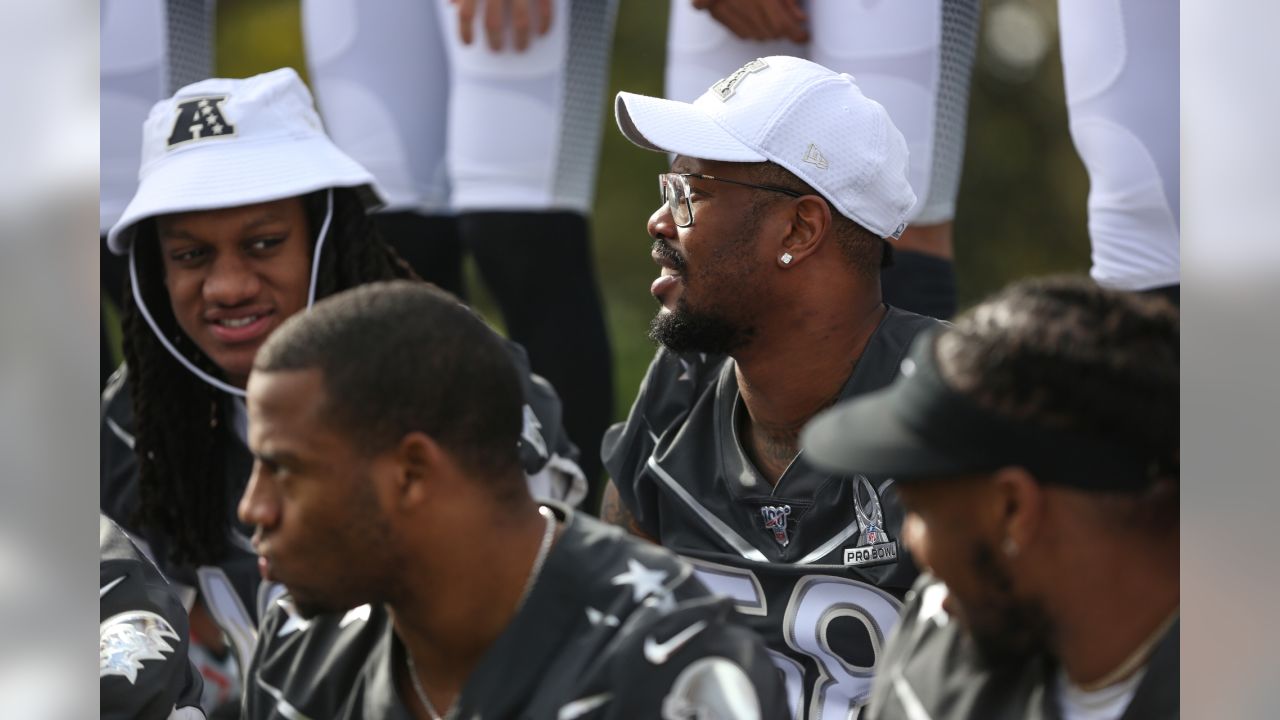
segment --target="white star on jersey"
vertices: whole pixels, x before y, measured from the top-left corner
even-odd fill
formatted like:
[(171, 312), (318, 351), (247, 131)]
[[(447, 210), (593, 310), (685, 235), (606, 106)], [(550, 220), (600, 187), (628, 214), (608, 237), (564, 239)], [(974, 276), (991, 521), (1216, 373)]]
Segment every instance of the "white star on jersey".
[(614, 585), (632, 585), (633, 601), (638, 602), (647, 596), (659, 594), (666, 592), (663, 583), (668, 575), (666, 571), (649, 569), (633, 558), (628, 560), (628, 571), (614, 577), (610, 582)]

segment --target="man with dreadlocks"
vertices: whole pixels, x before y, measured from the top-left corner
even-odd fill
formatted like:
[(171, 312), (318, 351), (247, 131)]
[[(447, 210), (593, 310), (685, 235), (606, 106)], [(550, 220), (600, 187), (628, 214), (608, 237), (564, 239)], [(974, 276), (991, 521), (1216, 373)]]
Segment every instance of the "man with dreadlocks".
[[(412, 277), (412, 271), (377, 236), (366, 213), (383, 202), (370, 173), (335, 147), (324, 132), (309, 93), (293, 69), (282, 69), (243, 80), (212, 79), (190, 85), (154, 106), (144, 126), (139, 189), (108, 237), (110, 251), (128, 256), (132, 293), (123, 312), (125, 364), (104, 392), (101, 439), (101, 506), (106, 513), (148, 543), (163, 572), (188, 588), (193, 638), (244, 668), (254, 643), (258, 616), (278, 589), (261, 581), (245, 528), (235, 520), (235, 503), (248, 479), (253, 463), (245, 444), (244, 386), (257, 349), (280, 324), (321, 297), (371, 281)], [(524, 399), (521, 459), (534, 496), (576, 503), (585, 493), (585, 480), (576, 464), (577, 451), (560, 430), (560, 404), (550, 385), (530, 374), (522, 349), (509, 346), (521, 373)], [(223, 700), (235, 699), (238, 680), (228, 663), (226, 677), (206, 677), (206, 685), (224, 686)]]

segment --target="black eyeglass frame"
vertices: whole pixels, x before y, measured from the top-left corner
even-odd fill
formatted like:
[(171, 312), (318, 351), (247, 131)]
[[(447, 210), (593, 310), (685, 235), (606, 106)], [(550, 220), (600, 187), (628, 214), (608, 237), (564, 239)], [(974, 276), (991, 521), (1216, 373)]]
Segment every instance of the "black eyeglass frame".
[[(686, 179), (691, 177), (728, 183), (758, 189), (782, 193), (791, 197), (801, 197), (807, 194), (790, 189), (776, 186), (755, 184), (701, 173), (681, 173), (670, 172), (658, 174), (662, 202), (667, 205), (677, 226), (683, 228), (692, 226), (694, 219), (694, 214), (690, 198), (691, 190)], [(668, 197), (668, 188), (670, 184), (669, 178), (679, 178), (683, 186), (684, 194), (683, 198), (689, 218), (687, 222), (683, 223), (676, 221), (677, 210), (674, 197)]]

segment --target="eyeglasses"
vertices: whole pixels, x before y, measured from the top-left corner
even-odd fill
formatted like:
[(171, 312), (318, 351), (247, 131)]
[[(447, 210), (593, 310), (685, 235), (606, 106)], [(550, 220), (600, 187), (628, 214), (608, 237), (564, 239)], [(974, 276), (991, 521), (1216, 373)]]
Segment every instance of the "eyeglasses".
[(691, 192), (687, 178), (692, 177), (729, 183), (758, 189), (782, 193), (791, 197), (801, 197), (803, 193), (781, 187), (755, 184), (698, 173), (661, 173), (658, 177), (662, 199), (667, 206), (677, 227), (690, 227), (693, 223), (693, 211), (690, 199)]

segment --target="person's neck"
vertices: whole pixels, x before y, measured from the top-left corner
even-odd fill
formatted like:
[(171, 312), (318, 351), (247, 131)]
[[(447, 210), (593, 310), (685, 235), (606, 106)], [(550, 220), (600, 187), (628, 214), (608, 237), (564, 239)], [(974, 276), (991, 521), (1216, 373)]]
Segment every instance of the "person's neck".
[[(423, 542), (424, 553), (433, 557), (431, 562), (413, 563), (415, 571), (406, 570), (406, 586), (400, 596), (388, 604), (396, 633), (412, 659), (425, 692), (441, 715), (452, 704), (487, 651), (509, 625), (518, 610), (544, 536), (546, 521), (532, 501), (517, 513), (507, 510), (457, 523), (459, 529), (453, 538), (467, 537), (467, 541), (449, 543), (450, 552), (440, 553), (441, 542)], [(419, 706), (405, 666), (395, 670), (401, 682), (402, 695), (411, 707)], [(485, 533), (462, 532), (462, 526), (485, 528)]]
[(1143, 666), (1172, 618), (1179, 609), (1179, 572), (1175, 541), (1172, 557), (1166, 548), (1145, 552), (1136, 549), (1108, 562), (1106, 552), (1090, 553), (1090, 560), (1060, 574), (1072, 579), (1055, 593), (1057, 600), (1050, 600), (1054, 607), (1054, 649), (1065, 673), (1074, 684), (1085, 689), (1099, 689), (1124, 679)]
[(775, 484), (797, 454), (799, 432), (813, 416), (836, 401), (886, 310), (878, 295), (848, 302), (827, 304), (824, 311), (807, 312), (796, 309), (756, 337), (748, 347), (734, 353), (738, 386), (746, 411), (739, 429), (747, 450), (757, 468), (771, 484)]

